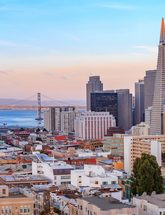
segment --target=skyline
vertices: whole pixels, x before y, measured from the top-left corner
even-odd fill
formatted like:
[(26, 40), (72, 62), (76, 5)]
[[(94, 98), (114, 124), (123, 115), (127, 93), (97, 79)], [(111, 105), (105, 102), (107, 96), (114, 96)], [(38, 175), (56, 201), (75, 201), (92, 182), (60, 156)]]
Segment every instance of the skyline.
[(24, 98), (38, 92), (40, 92), (51, 97), (59, 99), (85, 99), (85, 87), (90, 75), (100, 75), (102, 81), (104, 85), (104, 89), (112, 89), (129, 88), (133, 92), (135, 82), (144, 77), (146, 70), (155, 69), (157, 65), (157, 58), (160, 30), (161, 19), (164, 15), (165, 3), (162, 1), (157, 2), (151, 1), (141, 1), (134, 3), (128, 0), (123, 1), (87, 0), (69, 0), (54, 0), (38, 0), (34, 2), (32, 0), (22, 3), (21, 0), (12, 0), (4, 1), (0, 0), (0, 65), (1, 89), (0, 98)]

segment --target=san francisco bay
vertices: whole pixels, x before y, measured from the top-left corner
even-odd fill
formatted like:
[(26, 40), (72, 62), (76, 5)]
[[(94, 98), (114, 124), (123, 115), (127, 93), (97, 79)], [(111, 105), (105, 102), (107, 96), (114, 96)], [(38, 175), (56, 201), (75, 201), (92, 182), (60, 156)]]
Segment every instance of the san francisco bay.
[(0, 110), (0, 127), (4, 126), (5, 124), (9, 127), (28, 127), (26, 128), (36, 127), (37, 125), (37, 123), (35, 119), (37, 115), (37, 111), (35, 110)]

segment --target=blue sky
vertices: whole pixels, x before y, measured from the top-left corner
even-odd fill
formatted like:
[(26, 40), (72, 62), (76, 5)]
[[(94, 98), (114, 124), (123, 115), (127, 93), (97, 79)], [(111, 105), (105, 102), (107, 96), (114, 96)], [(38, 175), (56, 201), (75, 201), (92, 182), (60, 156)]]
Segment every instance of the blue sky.
[(100, 75), (106, 89), (130, 88), (133, 93), (134, 82), (143, 77), (146, 69), (153, 69), (156, 67), (157, 53), (157, 47), (159, 39), (160, 25), (161, 18), (165, 15), (165, 2), (153, 0), (126, 1), (96, 0), (0, 0), (0, 74), (3, 84), (3, 88), (0, 97), (26, 97), (38, 91), (44, 91), (45, 94), (62, 99), (66, 99), (70, 95), (76, 99), (85, 99), (85, 84), (90, 74), (95, 74)]

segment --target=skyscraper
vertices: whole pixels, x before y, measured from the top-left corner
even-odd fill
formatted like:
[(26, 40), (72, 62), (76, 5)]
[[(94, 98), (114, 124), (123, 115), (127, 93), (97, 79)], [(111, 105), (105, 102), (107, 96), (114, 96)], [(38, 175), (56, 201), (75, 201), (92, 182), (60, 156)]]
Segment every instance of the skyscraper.
[(63, 134), (68, 134), (69, 132), (73, 132), (74, 130), (74, 120), (76, 116), (76, 114), (75, 107), (71, 106), (60, 106), (62, 107), (57, 106), (55, 107), (51, 107), (46, 111), (44, 113), (44, 125), (47, 130), (58, 131), (65, 133)]
[(146, 74), (144, 78), (144, 109), (146, 109), (152, 106), (154, 92), (155, 80), (156, 74), (156, 70), (148, 70), (147, 72), (146, 70)]
[(139, 80), (139, 81), (135, 83), (135, 124), (139, 124), (139, 123), (144, 121), (144, 82), (143, 80)]
[(95, 92), (91, 93), (91, 111), (98, 112), (108, 112), (114, 116), (116, 121), (117, 126), (118, 124), (118, 98), (117, 93), (110, 91), (103, 91), (101, 92)]
[(92, 110), (90, 109), (91, 105), (91, 95), (89, 95), (93, 92), (99, 91), (103, 91), (103, 84), (100, 80), (100, 76), (92, 76), (88, 78), (90, 79), (89, 80), (87, 84), (86, 85), (86, 97), (87, 107), (87, 111)]
[(116, 90), (116, 92), (118, 95), (118, 126), (123, 129), (125, 130), (129, 130), (132, 126), (133, 121), (132, 116), (132, 94), (130, 94), (129, 89), (118, 89), (120, 90)]
[(154, 92), (152, 113), (151, 114), (151, 134), (161, 134), (163, 130), (163, 124), (162, 120), (163, 110), (163, 105), (165, 98), (165, 31), (164, 20), (162, 17), (160, 36), (160, 40), (158, 48), (158, 56), (157, 67), (155, 83)]

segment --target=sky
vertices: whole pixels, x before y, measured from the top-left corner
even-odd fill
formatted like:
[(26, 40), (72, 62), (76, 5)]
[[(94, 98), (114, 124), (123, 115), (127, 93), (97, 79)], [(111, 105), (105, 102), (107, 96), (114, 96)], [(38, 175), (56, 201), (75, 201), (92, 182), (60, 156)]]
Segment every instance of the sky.
[(105, 90), (129, 88), (134, 94), (134, 83), (145, 76), (145, 70), (155, 69), (157, 62), (157, 48), (159, 41), (161, 19), (165, 14), (165, 0), (139, 0), (137, 1), (125, 0), (34, 0), (0, 0), (0, 84), (1, 88), (0, 93), (0, 98), (26, 98), (38, 92), (52, 98), (60, 100), (85, 100), (86, 92), (85, 86), (90, 75), (100, 75)]

